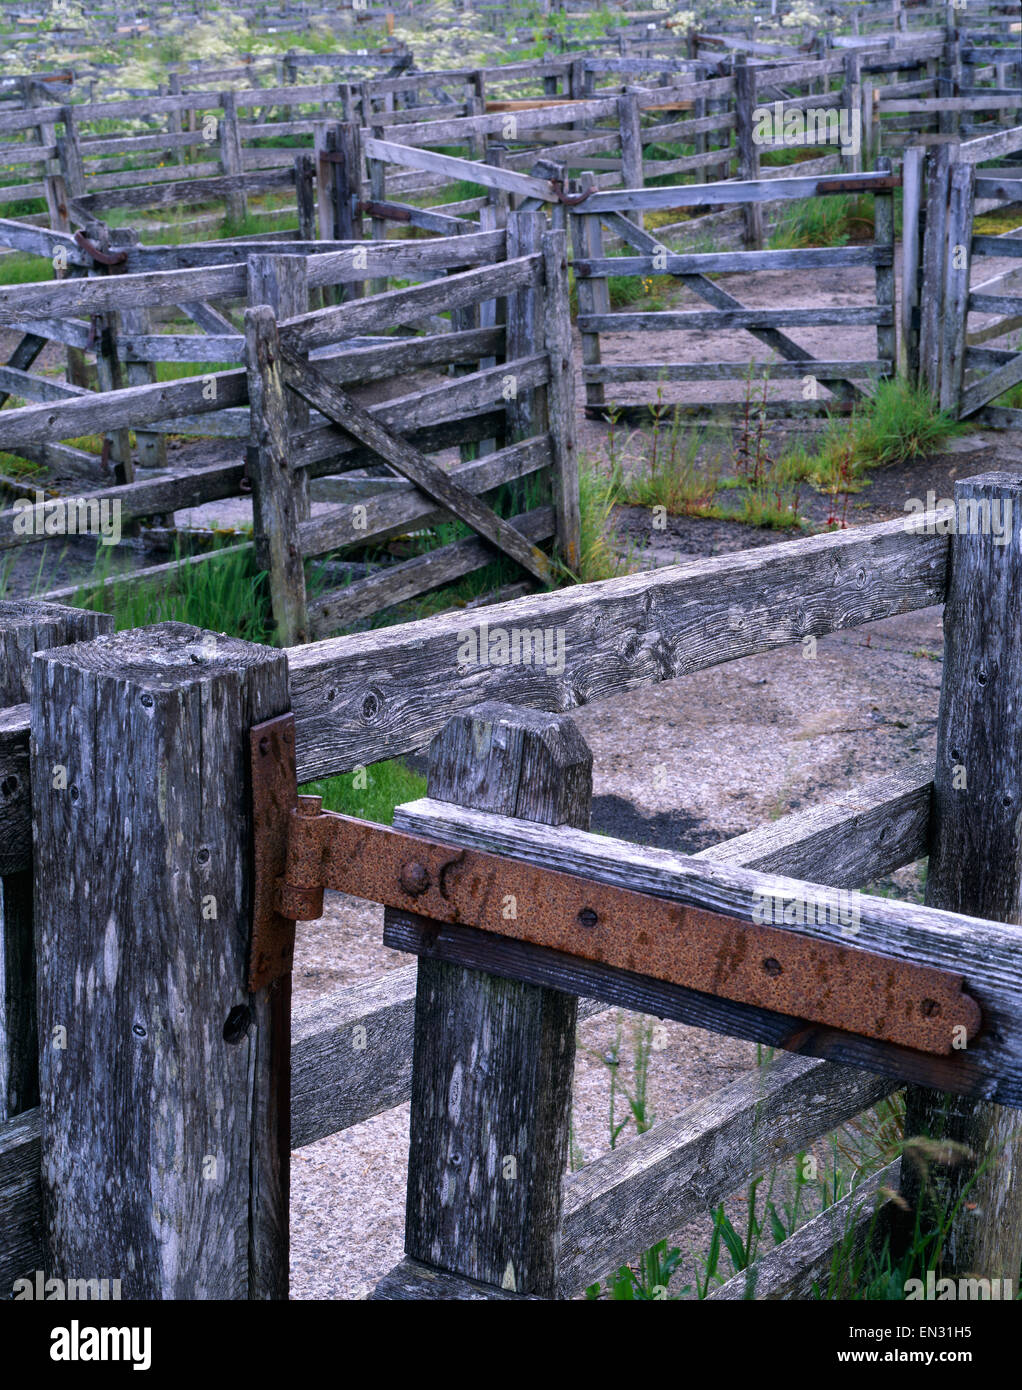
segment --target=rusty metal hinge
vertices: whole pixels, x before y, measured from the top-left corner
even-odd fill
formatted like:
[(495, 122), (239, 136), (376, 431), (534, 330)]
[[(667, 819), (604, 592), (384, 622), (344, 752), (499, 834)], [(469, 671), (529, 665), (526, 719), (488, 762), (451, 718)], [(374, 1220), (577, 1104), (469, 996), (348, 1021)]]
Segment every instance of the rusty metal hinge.
[(963, 976), (777, 926), (726, 915), (463, 846), (452, 846), (323, 810), (320, 797), (297, 796), (293, 717), (285, 715), (251, 730), (256, 852), (256, 899), (250, 988), (256, 990), (291, 968), (295, 921), (321, 917), (326, 887), (447, 924), (461, 924), (737, 1002), (937, 1055), (950, 1055), (956, 1026), (971, 1040), (982, 1024), (978, 1003), (963, 990)]
[(74, 233), (74, 240), (95, 262), (111, 268), (124, 266), (127, 261), (127, 251), (110, 252), (103, 250), (88, 238), (83, 231), (79, 230)]

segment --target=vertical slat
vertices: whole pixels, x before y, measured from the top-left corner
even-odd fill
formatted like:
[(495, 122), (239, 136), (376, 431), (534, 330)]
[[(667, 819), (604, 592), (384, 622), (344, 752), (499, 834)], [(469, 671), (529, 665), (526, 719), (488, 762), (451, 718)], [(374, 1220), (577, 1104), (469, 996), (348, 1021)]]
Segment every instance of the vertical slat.
[[(618, 112), (621, 136), (622, 166), (622, 186), (627, 189), (640, 188), (644, 185), (641, 122), (637, 95), (629, 93), (618, 99)], [(637, 226), (643, 227), (643, 215), (640, 209), (625, 213)]]
[(959, 162), (952, 170), (949, 199), (943, 327), (943, 347), (939, 405), (956, 417), (959, 413), (964, 377), (964, 365), (966, 349), (971, 246), (975, 187), (975, 166)]
[[(877, 265), (875, 269), (875, 288), (877, 305), (890, 309), (891, 321), (889, 326), (880, 325), (877, 329), (877, 343), (878, 357), (882, 360), (891, 360), (893, 373), (897, 368), (896, 298), (894, 258), (895, 244), (895, 222), (894, 197), (893, 192), (887, 193), (878, 192), (874, 194), (874, 245), (889, 250), (891, 257), (890, 265)], [(890, 158), (882, 157), (877, 162), (877, 171), (883, 174), (890, 174), (892, 166)]]
[[(753, 115), (756, 103), (756, 70), (746, 63), (745, 56), (740, 54), (737, 59), (735, 71), (738, 169), (738, 177), (742, 180), (758, 180), (760, 176), (759, 149), (753, 137), (754, 127)], [(744, 223), (744, 243), (747, 249), (763, 249), (763, 225), (762, 206), (757, 203), (747, 203), (743, 205)]]
[(546, 392), (547, 427), (551, 437), (554, 461), (553, 495), (557, 518), (557, 540), (561, 559), (572, 573), (578, 574), (581, 546), (579, 481), (575, 410), (574, 369), (569, 301), (566, 233), (562, 231), (544, 233), (542, 244), (545, 274), (544, 299), (544, 325), (545, 347), (550, 359), (550, 377)]
[[(993, 473), (955, 482), (959, 524), (953, 538), (944, 621), (945, 640), (926, 894), (927, 906), (1008, 923), (1022, 923), (1022, 877), (1019, 854), (1022, 831), (1022, 744), (1018, 723), (1019, 692), (1022, 687), (1022, 629), (1018, 621), (1018, 596), (1022, 588), (1022, 551), (1014, 541), (1022, 514), (1022, 479), (1007, 473)], [(909, 1086), (904, 1134), (960, 1143), (973, 1157), (948, 1167), (931, 1163), (928, 1183), (921, 1180), (919, 1168), (906, 1157), (902, 1166), (902, 1188), (912, 1207), (922, 1204), (924, 1227), (934, 1221), (950, 1221), (942, 1259), (943, 1274), (1017, 1280), (1022, 1256), (1022, 1122), (1016, 1110)], [(996, 536), (995, 518), (1007, 524), (1007, 545)], [(963, 526), (963, 507), (986, 507), (977, 514)]]
[(941, 337), (945, 275), (947, 212), (951, 167), (957, 156), (957, 147), (942, 143), (926, 157), (926, 216), (923, 247), (923, 275), (920, 320), (920, 384), (937, 399), (940, 392)]
[(257, 566), (268, 574), (273, 614), (280, 642), (285, 647), (308, 641), (310, 636), (300, 535), (299, 494), (291, 457), (286, 391), (281, 373), (276, 318), (271, 307), (260, 304), (245, 310), (246, 355), (251, 421), (248, 461), (253, 487), (254, 542)]
[[(538, 289), (527, 287), (508, 296), (507, 313), (507, 360), (529, 356), (541, 350), (543, 307)], [(514, 259), (537, 253), (541, 250), (546, 218), (542, 212), (519, 212), (509, 214), (507, 226), (507, 258)], [(507, 402), (507, 410), (509, 442), (531, 436), (536, 430), (534, 411), (536, 391), (517, 391)]]
[(902, 167), (903, 187), (902, 279), (901, 328), (899, 369), (912, 383), (917, 383), (920, 369), (919, 352), (920, 277), (922, 244), (922, 184), (924, 147), (910, 146), (904, 150)]
[[(574, 211), (570, 216), (572, 232), (574, 259), (603, 258), (602, 225), (599, 216)], [(579, 315), (609, 314), (610, 310), (609, 288), (605, 277), (576, 277)], [(600, 365), (601, 359), (599, 335), (594, 332), (581, 332), (582, 360), (585, 366)], [(587, 406), (601, 406), (605, 403), (603, 383), (589, 382), (585, 386)], [(593, 174), (583, 174), (576, 183), (578, 191), (586, 191), (593, 186)]]
[[(517, 1293), (555, 1295), (563, 1176), (566, 1167), (577, 1006), (574, 996), (422, 958), (418, 962), (405, 1249), (413, 1259)], [(589, 825), (592, 756), (571, 719), (489, 703), (452, 719), (431, 745), (429, 792), (436, 798), (546, 824)], [(526, 902), (507, 905), (507, 910), (526, 914), (536, 905)]]
[(247, 730), (288, 708), (287, 664), (283, 653), (181, 624), (162, 624), (42, 654), (35, 662), (32, 692), (32, 766), (38, 960), (43, 1207), (49, 1272), (63, 1279), (101, 1272), (120, 1277), (126, 1299), (287, 1298), (288, 1122), (279, 1087), (287, 1092), (289, 979), (278, 980), (254, 996), (247, 993), (252, 874)]
[[(0, 903), (0, 1121), (12, 1117), (38, 1104), (38, 1044), (36, 1018), (36, 963), (33, 926), (33, 876), (31, 868), (3, 876)], [(33, 652), (89, 639), (112, 628), (112, 620), (106, 615), (30, 600), (0, 600), (0, 707), (26, 703), (29, 698)], [(22, 798), (28, 794), (28, 770), (25, 766), (25, 786), (4, 787), (0, 795)]]
[[(220, 127), (220, 147), (221, 161), (225, 175), (240, 179), (244, 173), (242, 148), (235, 93), (229, 90), (221, 93), (222, 116)], [(227, 193), (226, 204), (228, 217), (236, 224), (242, 223), (247, 215), (247, 196), (243, 187), (239, 186)]]
[[(855, 51), (845, 53), (844, 62), (844, 88), (843, 103), (848, 112), (849, 130), (853, 130), (858, 122), (861, 129), (862, 110), (861, 55)], [(849, 172), (861, 172), (863, 167), (861, 146), (844, 159)]]

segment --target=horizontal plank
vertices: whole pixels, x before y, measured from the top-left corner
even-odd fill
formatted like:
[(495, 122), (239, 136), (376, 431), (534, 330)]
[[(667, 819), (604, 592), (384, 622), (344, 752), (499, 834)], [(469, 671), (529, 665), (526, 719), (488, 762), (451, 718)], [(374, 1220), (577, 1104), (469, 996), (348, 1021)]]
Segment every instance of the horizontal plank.
[(699, 852), (697, 858), (817, 881), (839, 888), (859, 888), (927, 855), (932, 783), (932, 769), (917, 765), (861, 783), (827, 802), (805, 808)]
[(816, 1285), (825, 1298), (833, 1272), (850, 1273), (856, 1259), (874, 1245), (879, 1245), (889, 1228), (888, 1219), (892, 1210), (888, 1193), (899, 1191), (901, 1159), (896, 1160), (861, 1182), (854, 1190), (803, 1225), (779, 1245), (707, 1295), (708, 1299), (723, 1301), (812, 1299)]
[(495, 265), (454, 274), (406, 289), (399, 289), (286, 320), (278, 325), (281, 341), (293, 351), (304, 352), (357, 335), (391, 330), (397, 325), (430, 315), (443, 313), (488, 299), (505, 296), (517, 290), (539, 286), (542, 278), (542, 259), (538, 254), (502, 262)]
[(247, 283), (245, 265), (222, 265), (213, 267), (137, 273), (32, 284), (0, 286), (0, 312), (5, 319), (11, 316), (30, 317), (34, 315), (89, 315), (139, 307), (160, 307), (231, 296), (244, 296)]
[(40, 1181), (41, 1165), (41, 1115), (37, 1108), (5, 1121), (0, 1121), (0, 1286), (9, 1297), (14, 1280), (44, 1268), (43, 1223)]
[(890, 325), (893, 321), (893, 310), (888, 307), (870, 306), (837, 308), (823, 306), (803, 308), (769, 309), (685, 310), (680, 311), (626, 312), (578, 316), (579, 330), (586, 332), (645, 331), (658, 332), (772, 326), (777, 327)]
[(888, 265), (893, 264), (893, 255), (889, 247), (838, 247), (834, 248), (804, 248), (770, 251), (743, 251), (669, 254), (662, 256), (647, 255), (597, 258), (579, 258), (574, 264), (576, 275), (582, 277), (617, 275), (633, 275), (646, 276), (658, 274), (678, 275), (804, 269), (823, 271), (838, 267)]
[(521, 1294), (468, 1279), (441, 1269), (425, 1265), (405, 1257), (378, 1282), (369, 1299), (374, 1301), (541, 1301), (538, 1295)]
[(871, 180), (879, 181), (888, 176), (868, 174), (861, 175), (847, 174), (804, 177), (789, 177), (751, 181), (721, 182), (660, 188), (599, 191), (586, 196), (585, 213), (600, 214), (604, 212), (742, 203), (755, 203), (820, 197), (820, 184), (827, 184), (827, 192), (868, 190)]
[[(522, 961), (538, 954), (548, 964), (556, 956), (565, 973), (561, 988), (572, 989), (579, 980), (587, 981), (579, 992), (621, 1003), (636, 992), (657, 1004), (647, 1011), (792, 1051), (867, 1068), (889, 1077), (1022, 1107), (1022, 969), (1014, 927), (857, 892), (854, 896), (854, 929), (831, 922), (784, 928), (804, 936), (958, 974), (982, 1011), (983, 1027), (964, 1049), (939, 1056), (818, 1025), (763, 1007), (738, 1006), (722, 998), (517, 941)], [(670, 853), (563, 827), (541, 834), (530, 824), (423, 799), (397, 809), (394, 826), (446, 843), (475, 848), (616, 885), (754, 923), (758, 901), (826, 901), (827, 889), (798, 880)], [(478, 964), (492, 954), (495, 974), (517, 974), (504, 950), (506, 938), (460, 926), (451, 930), (433, 923), (439, 932), (429, 950), (448, 958), (448, 940), (469, 943)], [(390, 911), (384, 940), (394, 947), (399, 935), (388, 924), (406, 915)], [(462, 964), (461, 945), (451, 947)]]
[(14, 874), (30, 868), (32, 857), (31, 802), (29, 758), (29, 705), (23, 704), (0, 710), (0, 875)]
[[(66, 401), (28, 406), (0, 412), (0, 448), (15, 449), (21, 444), (59, 440), (143, 425), (159, 419), (172, 420), (181, 415), (206, 414), (247, 403), (247, 382), (245, 371), (235, 371), (159, 384), (130, 387), (110, 392), (90, 392)], [(214, 382), (212, 399), (206, 399), (204, 382)]]
[(464, 619), (455, 613), (391, 629), (312, 643), (289, 653), (298, 763), (303, 781), (423, 747), (452, 713), (486, 698), (560, 711), (830, 631), (937, 604), (944, 599), (949, 538), (907, 531), (901, 519), (810, 537), (522, 599), (478, 612), (477, 622), (565, 628), (565, 668), (560, 674), (537, 666), (483, 666), (464, 679), (452, 657)]
[[(584, 382), (691, 381), (746, 378), (750, 371), (750, 363), (608, 363), (582, 367), (582, 378)], [(779, 379), (800, 380), (810, 375), (817, 377), (866, 377), (891, 375), (893, 362), (873, 359), (828, 361), (807, 357), (796, 362), (772, 362), (756, 361), (753, 365), (756, 376), (763, 375)]]
[(752, 1178), (886, 1097), (895, 1087), (885, 1079), (855, 1068), (840, 1068), (805, 1058), (783, 1056), (741, 1077), (727, 1087), (573, 1173), (565, 1181), (558, 1291), (566, 1299), (680, 1228), (688, 1220), (707, 1213)]

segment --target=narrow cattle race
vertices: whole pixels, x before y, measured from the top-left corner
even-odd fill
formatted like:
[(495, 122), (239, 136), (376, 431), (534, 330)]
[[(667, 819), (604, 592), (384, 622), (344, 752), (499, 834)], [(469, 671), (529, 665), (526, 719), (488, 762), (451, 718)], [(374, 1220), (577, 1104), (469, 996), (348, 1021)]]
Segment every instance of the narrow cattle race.
[(1022, 267), (1022, 52), (1011, 4), (843, 0), (568, 9), (561, 0), (411, 0), (389, 7), (335, 0), (151, 0), (132, 11), (46, 1), (0, 16), (0, 1112), (0, 1299), (8, 1345), (49, 1364), (237, 1374), (238, 1338), (263, 1358), (388, 1302), (665, 1302), (744, 1371), (766, 1345), (802, 1365), (994, 1363), (1022, 1284), (1022, 749), (1014, 731), (1022, 676)]

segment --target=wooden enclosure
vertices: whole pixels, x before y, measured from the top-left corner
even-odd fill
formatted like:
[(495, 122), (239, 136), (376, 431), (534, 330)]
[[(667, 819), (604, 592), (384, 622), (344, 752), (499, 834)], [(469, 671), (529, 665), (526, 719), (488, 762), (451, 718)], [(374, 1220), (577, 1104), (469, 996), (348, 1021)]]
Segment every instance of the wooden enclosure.
[[(41, 604), (4, 605), (9, 708), (2, 720), (4, 931), (8, 1026), (4, 1054), (7, 1120), (0, 1127), (0, 1275), (5, 1283), (30, 1270), (122, 1269), (130, 1297), (281, 1297), (286, 1291), (287, 1128), (296, 1148), (413, 1097), (406, 1262), (380, 1283), (376, 1298), (569, 1297), (761, 1169), (911, 1081), (923, 1106), (932, 1086), (964, 1094), (960, 1112), (974, 1147), (1002, 1141), (1022, 1098), (1022, 1034), (1012, 842), (1019, 767), (994, 755), (987, 733), (1018, 698), (1017, 624), (991, 616), (1012, 598), (995, 543), (979, 529), (948, 535), (937, 514), (927, 528), (884, 523), (498, 605), (467, 621), (566, 632), (563, 671), (534, 662), (461, 669), (452, 657), (465, 613), (275, 652), (174, 624), (109, 637), (100, 618)], [(751, 919), (754, 894), (857, 887), (931, 852), (926, 908), (862, 895), (855, 946), (960, 973), (984, 1023), (967, 1049), (936, 1057), (711, 996), (629, 972), (454, 926), (438, 930), (407, 910), (388, 911), (386, 940), (421, 956), (418, 966), (336, 991), (291, 1016), (286, 976), (251, 996), (245, 988), (251, 911), (247, 733), (290, 707), (295, 716), (295, 769), (299, 783), (433, 743), (429, 800), (400, 808), (396, 825), (422, 835)], [(587, 834), (591, 755), (562, 710), (620, 691), (946, 600), (947, 645), (936, 768), (908, 768), (689, 858)], [(563, 1167), (576, 1007), (589, 1013), (610, 1002), (781, 1047), (775, 1062), (564, 1179)], [(885, 1171), (717, 1296), (799, 1296), (850, 1232), (863, 1245), (885, 1229)], [(992, 1277), (1018, 1267), (1018, 1228), (977, 1235), (979, 1217), (960, 1217), (970, 1271)], [(156, 1227), (137, 1207), (152, 1178), (131, 1137), (141, 1124), (165, 1159)], [(1019, 501), (1019, 480), (996, 474), (958, 484), (955, 505)], [(480, 1186), (462, 1181), (488, 1151), (517, 1155), (519, 1182), (501, 1187), (501, 1167)], [(65, 883), (94, 864), (99, 836), (107, 865), (102, 894), (68, 896)], [(969, 678), (992, 623), (1001, 635), (987, 682)], [(1005, 1168), (994, 1161), (980, 1177), (979, 1209), (997, 1199)], [(474, 1056), (455, 1122), (438, 1100)], [(93, 972), (108, 983), (71, 1009), (72, 982)], [(137, 888), (141, 847), (154, 886), (141, 906)], [(989, 846), (983, 863), (965, 864), (963, 844)], [(963, 758), (971, 769), (966, 795), (954, 771)], [(817, 925), (818, 934), (848, 944), (839, 927)], [(166, 779), (135, 775), (156, 761)]]

